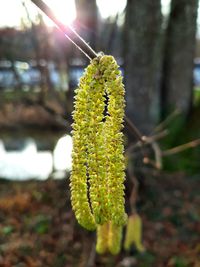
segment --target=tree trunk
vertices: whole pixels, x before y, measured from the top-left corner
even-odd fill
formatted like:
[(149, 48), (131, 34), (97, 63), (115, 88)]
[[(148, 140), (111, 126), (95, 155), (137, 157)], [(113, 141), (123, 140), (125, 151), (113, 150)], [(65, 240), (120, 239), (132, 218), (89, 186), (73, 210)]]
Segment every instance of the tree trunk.
[(152, 130), (158, 120), (159, 114), (160, 113), (159, 106), (160, 93), (159, 92), (159, 85), (161, 54), (161, 24), (162, 20), (161, 11), (160, 0), (153, 0), (149, 1), (145, 0), (128, 0), (126, 10), (124, 44), (125, 72), (125, 79), (127, 102), (127, 115), (136, 125), (142, 131), (147, 134)]
[(77, 13), (76, 25), (76, 29), (80, 34), (89, 44), (95, 51), (96, 48), (97, 33), (98, 19), (98, 13), (97, 8), (96, 1), (86, 0), (75, 0)]
[(162, 114), (165, 115), (173, 110), (177, 108), (185, 114), (187, 114), (191, 106), (192, 101), (193, 81), (193, 62), (195, 50), (196, 24), (197, 18), (198, 0), (172, 0), (171, 5), (171, 9), (168, 26), (166, 34), (166, 38), (165, 43), (163, 67), (162, 90), (161, 100), (162, 106)]

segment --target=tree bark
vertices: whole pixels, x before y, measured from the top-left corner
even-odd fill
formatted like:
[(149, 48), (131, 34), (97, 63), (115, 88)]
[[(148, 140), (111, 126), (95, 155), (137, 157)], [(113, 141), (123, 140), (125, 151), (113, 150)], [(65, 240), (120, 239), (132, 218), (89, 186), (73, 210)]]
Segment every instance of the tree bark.
[(198, 0), (172, 0), (171, 5), (171, 10), (167, 29), (166, 34), (164, 54), (163, 68), (162, 89), (161, 99), (162, 107), (162, 113), (164, 116), (168, 113), (177, 108), (185, 114), (189, 112), (192, 102), (193, 80), (193, 62), (195, 50), (195, 39), (196, 35)]
[(161, 24), (162, 20), (160, 0), (128, 0), (126, 10), (124, 42), (125, 73), (125, 79), (127, 102), (127, 109), (126, 114), (136, 125), (140, 130), (147, 134), (152, 130), (158, 120), (160, 111), (159, 108), (159, 102), (160, 96), (159, 89), (161, 54)]

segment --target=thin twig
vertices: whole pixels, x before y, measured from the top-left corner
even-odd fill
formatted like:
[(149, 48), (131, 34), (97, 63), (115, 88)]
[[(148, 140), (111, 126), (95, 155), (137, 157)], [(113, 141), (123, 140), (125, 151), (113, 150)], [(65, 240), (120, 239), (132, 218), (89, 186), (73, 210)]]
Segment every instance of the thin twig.
[[(125, 154), (128, 155), (133, 151), (136, 149), (141, 148), (143, 146), (151, 145), (153, 141), (154, 142), (157, 141), (163, 138), (170, 133), (169, 132), (167, 129), (157, 134), (150, 136), (146, 137), (145, 140), (146, 138), (145, 143), (143, 140), (143, 144), (141, 141), (139, 141), (135, 143), (130, 144), (127, 149), (126, 148)], [(144, 136), (143, 139), (144, 141)]]
[(133, 186), (131, 194), (129, 199), (131, 211), (132, 214), (136, 212), (136, 205), (138, 194), (139, 183), (138, 182), (134, 174), (131, 177), (131, 179)]
[(156, 168), (160, 170), (162, 167), (162, 152), (157, 142), (152, 142), (152, 148), (154, 152), (155, 158)]
[(83, 53), (84, 53), (86, 57), (90, 59), (90, 60), (96, 57), (97, 57), (97, 53), (86, 43), (83, 39), (73, 28), (68, 25), (69, 26), (66, 26), (57, 19), (48, 5), (41, 0), (31, 0), (38, 8), (44, 12), (46, 16), (47, 16), (53, 21), (60, 31), (62, 31), (67, 38)]
[(151, 136), (147, 136), (146, 138), (146, 142), (147, 144), (151, 143), (155, 141), (157, 141), (165, 137), (169, 134), (169, 130), (167, 129), (163, 130), (163, 131)]
[(145, 157), (143, 159), (143, 163), (149, 165), (150, 165), (156, 169), (158, 170), (157, 165), (155, 161), (150, 159), (151, 158)]
[(134, 213), (136, 210), (136, 203), (138, 194), (138, 190), (139, 184), (134, 174), (133, 167), (133, 166), (129, 164), (127, 169), (128, 175), (133, 186), (131, 192), (129, 199), (130, 206), (131, 212), (132, 213)]
[(170, 149), (166, 150), (162, 152), (162, 156), (167, 156), (181, 152), (189, 148), (193, 148), (199, 145), (200, 145), (200, 139), (195, 139), (197, 140), (194, 140), (190, 142), (180, 145)]
[[(63, 32), (66, 37), (82, 52), (85, 56), (91, 60), (92, 59), (98, 56), (97, 54), (74, 29), (68, 25), (69, 26), (66, 26), (57, 19), (54, 15), (52, 11), (49, 7), (49, 6), (45, 4), (42, 0), (31, 0), (37, 7), (45, 13), (45, 15), (49, 17), (55, 24), (61, 32)], [(130, 119), (125, 116), (125, 120), (132, 132), (136, 137), (136, 138), (142, 142), (144, 142), (143, 137), (145, 140), (145, 138), (130, 120)]]
[(141, 133), (133, 123), (126, 115), (124, 119), (127, 125), (131, 131), (138, 140), (140, 140), (141, 143), (145, 143), (145, 138), (147, 138), (143, 135)]
[[(159, 169), (156, 163), (157, 162), (147, 157), (145, 157), (144, 156), (143, 161), (144, 164), (152, 166), (155, 170), (159, 171), (160, 169), (160, 167)], [(142, 169), (143, 171), (143, 168)]]
[(133, 143), (128, 146), (125, 151), (125, 155), (128, 156), (136, 149), (141, 148), (142, 144), (143, 145), (139, 140), (137, 143)]
[(93, 242), (91, 250), (89, 255), (88, 260), (85, 266), (86, 267), (93, 267), (95, 262), (96, 252), (96, 247), (95, 242)]
[(164, 127), (170, 123), (168, 122), (171, 122), (174, 118), (175, 117), (180, 114), (180, 110), (178, 108), (176, 109), (170, 114), (169, 115), (167, 118), (154, 128), (153, 132), (158, 132), (162, 130), (163, 130)]

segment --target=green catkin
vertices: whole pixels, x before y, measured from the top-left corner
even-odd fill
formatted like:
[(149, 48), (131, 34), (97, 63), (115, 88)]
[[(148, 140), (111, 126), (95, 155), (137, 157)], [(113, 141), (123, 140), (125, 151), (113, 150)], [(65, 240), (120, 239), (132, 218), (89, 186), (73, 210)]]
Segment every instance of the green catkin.
[(107, 188), (106, 184), (107, 182), (106, 167), (105, 169), (106, 163), (105, 143), (104, 139), (103, 130), (104, 122), (103, 124), (104, 116), (105, 101), (104, 90), (104, 81), (100, 72), (99, 71), (99, 58), (97, 58), (92, 61), (91, 66), (94, 71), (93, 75), (93, 79), (92, 83), (88, 89), (90, 98), (89, 99), (89, 127), (90, 131), (88, 141), (88, 172), (90, 179), (89, 181), (90, 185), (90, 195), (91, 205), (96, 223), (99, 224), (103, 224), (108, 221), (108, 211)]
[(89, 66), (83, 77), (81, 78), (79, 83), (79, 87), (76, 91), (75, 102), (75, 108), (73, 114), (74, 123), (72, 124), (73, 129), (72, 133), (73, 139), (72, 164), (72, 170), (70, 178), (71, 198), (72, 207), (75, 213), (75, 215), (79, 223), (84, 227), (89, 230), (93, 230), (97, 227), (93, 215), (91, 211), (89, 200), (88, 201), (87, 168), (88, 138), (90, 134), (89, 123), (89, 116), (88, 112), (89, 104), (89, 98), (88, 89), (93, 81), (93, 76), (92, 68)]
[(123, 152), (124, 152), (123, 139), (123, 134), (120, 132), (123, 128), (123, 123), (125, 102), (124, 97), (125, 91), (123, 86), (121, 73), (115, 60), (112, 56), (105, 56), (101, 58), (100, 63), (101, 67), (100, 68), (103, 73), (103, 77), (105, 82), (105, 87), (108, 98), (108, 113), (106, 117), (106, 121), (104, 127), (106, 141), (107, 169), (108, 200), (110, 213), (110, 219), (117, 225), (124, 225), (126, 222), (126, 216), (124, 208), (125, 201), (124, 198), (125, 162)]
[(108, 251), (108, 239), (109, 227), (109, 223), (105, 223), (102, 225), (98, 225), (97, 230), (97, 238), (96, 251), (100, 254), (102, 254)]
[[(111, 253), (116, 254), (120, 248), (119, 243), (122, 227), (126, 221), (126, 216), (124, 208), (124, 181), (125, 177), (124, 173), (125, 165), (123, 153), (124, 151), (122, 130), (123, 126), (124, 108), (124, 88), (122, 82), (122, 77), (115, 59), (111, 56), (100, 56), (91, 61), (79, 83), (79, 87), (76, 91), (75, 102), (75, 109), (73, 113), (73, 139), (72, 170), (70, 180), (72, 208), (79, 223), (84, 227), (90, 230), (97, 228), (99, 233), (104, 230), (104, 225), (109, 222), (109, 238), (108, 245)], [(97, 249), (99, 252), (103, 251), (100, 239), (97, 239)], [(105, 95), (108, 99), (107, 108), (105, 105)]]
[(112, 222), (110, 222), (109, 225), (108, 242), (108, 248), (111, 254), (115, 255), (119, 253), (121, 249), (122, 233), (122, 226), (118, 226), (116, 225)]
[(138, 214), (134, 214), (130, 216), (129, 216), (127, 225), (125, 239), (124, 244), (124, 248), (125, 250), (129, 250), (132, 244), (134, 244), (136, 248), (139, 252), (143, 252), (145, 249), (143, 245), (142, 244), (142, 221), (139, 215)]

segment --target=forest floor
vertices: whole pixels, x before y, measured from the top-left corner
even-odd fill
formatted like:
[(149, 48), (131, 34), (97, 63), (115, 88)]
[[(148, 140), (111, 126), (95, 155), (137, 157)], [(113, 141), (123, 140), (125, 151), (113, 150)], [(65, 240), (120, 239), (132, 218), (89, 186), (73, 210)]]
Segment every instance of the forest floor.
[(79, 226), (75, 220), (70, 204), (70, 198), (68, 178), (58, 181), (50, 179), (46, 181), (8, 182), (0, 179), (0, 267), (101, 267), (128, 267), (132, 266), (141, 267), (200, 267), (200, 196), (199, 192), (200, 176), (188, 177), (177, 174), (175, 175), (163, 175), (159, 177), (149, 177), (144, 180), (138, 203), (138, 211), (143, 221), (143, 243), (146, 249), (145, 253), (138, 253), (134, 248), (129, 252), (122, 251), (118, 256), (105, 255), (101, 256), (94, 253), (95, 241), (95, 233), (88, 232)]

